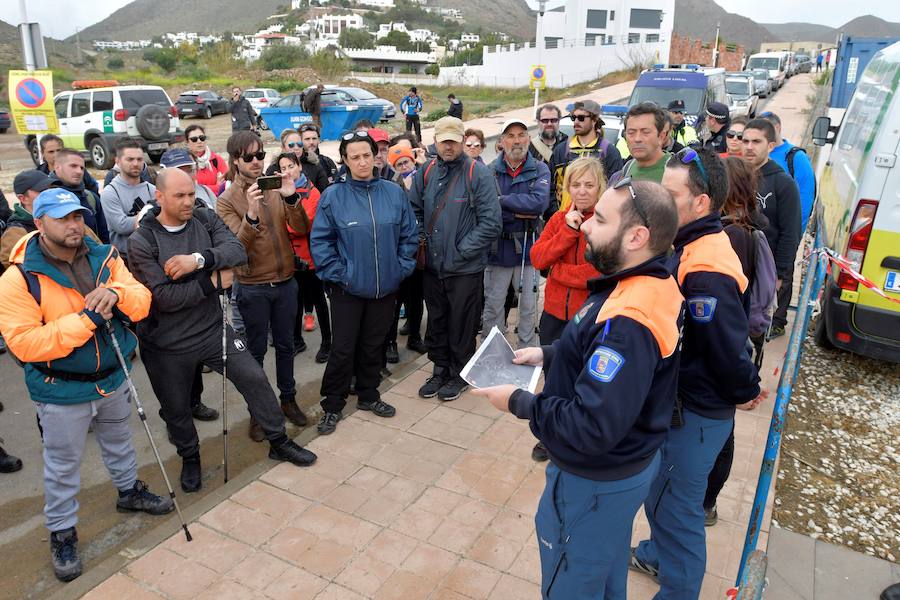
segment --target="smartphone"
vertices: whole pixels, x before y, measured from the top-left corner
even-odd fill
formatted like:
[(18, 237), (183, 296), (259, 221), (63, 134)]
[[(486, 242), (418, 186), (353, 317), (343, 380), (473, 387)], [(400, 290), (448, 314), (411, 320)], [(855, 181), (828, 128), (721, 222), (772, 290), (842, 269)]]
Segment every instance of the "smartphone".
[(275, 175), (277, 176), (267, 176), (259, 177), (256, 182), (260, 190), (271, 190), (280, 189), (282, 186), (282, 177)]

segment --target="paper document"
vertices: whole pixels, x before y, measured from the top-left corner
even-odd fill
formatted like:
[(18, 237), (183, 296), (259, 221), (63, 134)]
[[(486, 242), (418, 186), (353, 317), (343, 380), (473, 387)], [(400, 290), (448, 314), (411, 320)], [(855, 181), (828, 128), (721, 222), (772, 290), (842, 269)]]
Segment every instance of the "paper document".
[(461, 377), (471, 385), (477, 388), (483, 388), (507, 384), (511, 384), (528, 391), (534, 394), (541, 371), (541, 367), (535, 366), (513, 364), (515, 353), (502, 333), (494, 326), (473, 356), (461, 372)]

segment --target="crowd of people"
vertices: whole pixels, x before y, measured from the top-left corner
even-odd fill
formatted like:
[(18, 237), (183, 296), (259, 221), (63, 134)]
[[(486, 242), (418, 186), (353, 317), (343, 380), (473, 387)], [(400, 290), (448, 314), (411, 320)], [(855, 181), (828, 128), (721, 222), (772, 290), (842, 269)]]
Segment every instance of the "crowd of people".
[[(186, 128), (186, 146), (166, 151), (156, 174), (147, 168), (139, 142), (123, 137), (116, 146), (116, 168), (101, 190), (84, 167), (84, 158), (53, 135), (40, 140), (44, 164), (15, 177), (16, 202), (0, 242), (0, 332), (10, 353), (21, 363), (43, 438), (45, 513), (55, 575), (66, 582), (82, 573), (77, 544), (79, 469), (88, 429), (92, 426), (122, 509), (164, 515), (173, 509), (171, 498), (153, 493), (136, 476), (136, 457), (128, 424), (131, 362), (139, 352), (172, 444), (183, 461), (179, 484), (186, 494), (202, 489), (203, 479), (195, 419), (216, 420), (221, 415), (201, 402), (204, 370), (223, 374), (247, 402), (250, 439), (269, 442), (269, 458), (310, 466), (317, 456), (290, 440), (285, 421), (302, 428), (310, 421), (298, 404), (294, 357), (308, 348), (303, 335), (318, 327), (322, 338), (314, 361), (324, 364), (318, 434), (333, 434), (352, 394), (358, 408), (389, 419), (397, 410), (380, 396), (379, 385), (399, 359), (398, 334), (413, 353), (427, 353), (434, 371), (417, 393), (451, 403), (469, 388), (460, 373), (476, 351), (479, 335), (495, 328), (516, 335), (516, 363), (543, 366), (546, 384), (538, 394), (505, 385), (473, 391), (528, 422), (537, 440), (532, 459), (550, 462), (536, 518), (544, 596), (623, 598), (628, 567), (657, 578), (665, 598), (697, 598), (705, 569), (705, 527), (716, 524), (716, 498), (728, 476), (733, 456), (735, 408), (751, 410), (766, 396), (759, 383), (759, 354), (766, 340), (784, 333), (796, 252), (816, 191), (809, 160), (781, 137), (779, 118), (770, 112), (751, 120), (729, 117), (727, 107), (711, 102), (699, 132), (684, 122), (684, 101), (632, 105), (624, 117), (623, 142), (608, 142), (599, 104), (588, 99), (573, 104), (571, 137), (560, 131), (561, 109), (551, 103), (538, 108), (533, 125), (515, 118), (501, 125), (495, 160), (484, 163), (485, 135), (461, 121), (462, 104), (450, 94), (453, 115), (436, 120), (430, 147), (421, 143), (421, 99), (413, 87), (401, 105), (408, 131), (394, 136), (364, 121), (340, 137), (338, 165), (320, 151), (317, 123), (283, 131), (277, 155), (269, 155), (245, 106), (222, 154), (215, 153), (201, 124)], [(629, 551), (631, 522), (643, 503), (652, 536)], [(270, 345), (275, 353), (275, 387), (261, 368)], [(0, 450), (0, 472), (21, 469), (22, 461)]]

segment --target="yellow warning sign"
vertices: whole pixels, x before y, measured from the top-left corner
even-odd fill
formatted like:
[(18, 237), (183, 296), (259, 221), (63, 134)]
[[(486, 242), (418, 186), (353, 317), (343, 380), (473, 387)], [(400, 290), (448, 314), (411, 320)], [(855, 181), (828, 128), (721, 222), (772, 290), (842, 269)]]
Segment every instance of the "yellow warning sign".
[(19, 134), (36, 134), (59, 133), (59, 126), (53, 103), (52, 71), (48, 70), (31, 71), (19, 70), (10, 70), (8, 74), (10, 109)]

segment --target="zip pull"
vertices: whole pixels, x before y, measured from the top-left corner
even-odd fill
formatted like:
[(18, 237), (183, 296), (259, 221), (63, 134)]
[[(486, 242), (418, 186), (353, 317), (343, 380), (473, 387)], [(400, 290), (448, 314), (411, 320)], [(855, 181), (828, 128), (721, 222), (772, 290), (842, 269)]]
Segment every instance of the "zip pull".
[(605, 323), (601, 339), (601, 341), (604, 341), (610, 330), (610, 320), (607, 320)]

